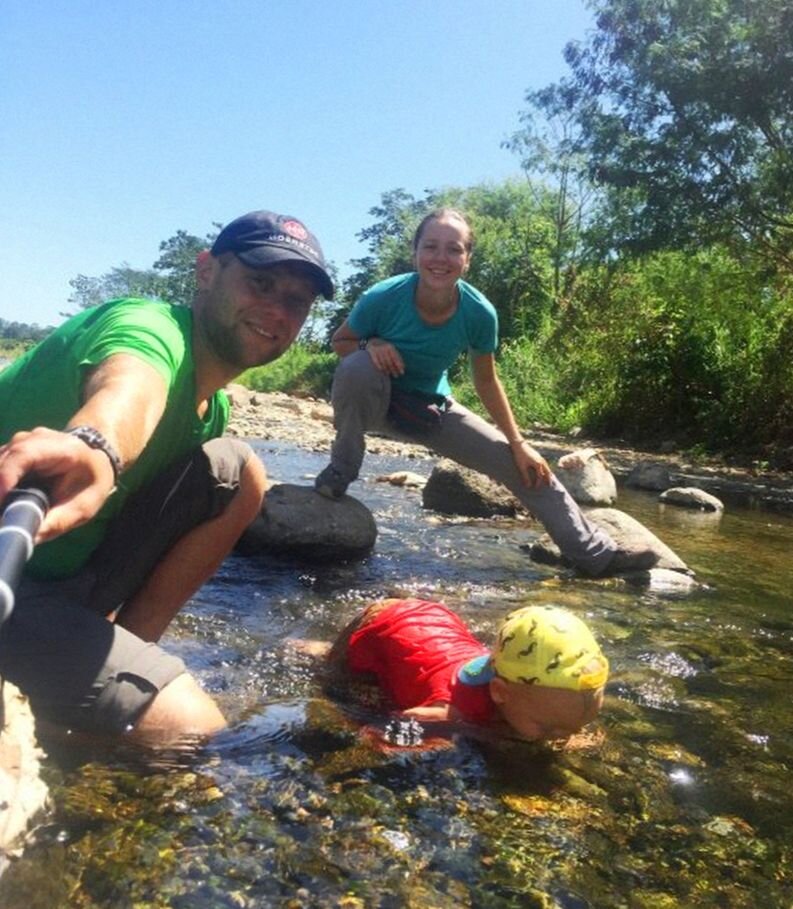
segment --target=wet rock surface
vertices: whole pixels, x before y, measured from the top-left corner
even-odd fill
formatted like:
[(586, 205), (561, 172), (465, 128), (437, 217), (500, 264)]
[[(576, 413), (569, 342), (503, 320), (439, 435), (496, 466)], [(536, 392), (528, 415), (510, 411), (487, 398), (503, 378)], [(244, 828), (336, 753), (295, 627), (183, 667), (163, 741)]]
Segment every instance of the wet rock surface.
[(498, 515), (513, 516), (523, 509), (519, 502), (503, 487), (490, 480), (487, 476), (459, 465), (447, 459), (443, 459), (434, 468), (423, 490), (423, 507), (445, 514), (475, 517), (490, 517)]
[(360, 556), (372, 549), (377, 537), (377, 528), (371, 512), (359, 501), (347, 495), (338, 500), (328, 500), (309, 487), (292, 484), (277, 484), (268, 489), (265, 505), (260, 515), (247, 530), (237, 544), (237, 550), (244, 555), (260, 552), (286, 552), (309, 557), (314, 560), (346, 559)]
[(43, 809), (47, 801), (48, 789), (40, 777), (40, 764), (41, 752), (36, 741), (34, 723), (28, 703), (15, 686), (5, 682), (0, 693), (0, 875), (4, 871), (9, 857), (21, 844), (24, 834), (35, 815)]
[(723, 512), (724, 504), (717, 497), (698, 488), (692, 487), (674, 487), (664, 491), (659, 497), (659, 501), (666, 504), (696, 509), (709, 512)]
[[(639, 521), (618, 509), (610, 508), (585, 509), (586, 516), (595, 523), (604, 528), (621, 549), (632, 551), (650, 550), (658, 557), (654, 570), (666, 570), (685, 573), (688, 569), (684, 561), (668, 546)], [(531, 548), (531, 555), (534, 560), (544, 564), (565, 565), (566, 561), (548, 534), (543, 534)], [(651, 571), (632, 571), (631, 576), (651, 578)]]

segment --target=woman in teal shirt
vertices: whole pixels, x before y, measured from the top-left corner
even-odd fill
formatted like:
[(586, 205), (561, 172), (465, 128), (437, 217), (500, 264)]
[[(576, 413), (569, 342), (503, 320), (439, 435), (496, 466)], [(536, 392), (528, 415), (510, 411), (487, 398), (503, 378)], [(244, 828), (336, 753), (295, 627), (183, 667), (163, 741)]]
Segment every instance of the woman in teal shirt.
[[(649, 568), (656, 559), (650, 551), (623, 552), (603, 529), (587, 520), (541, 456), (522, 436), (496, 371), (495, 354), (499, 337), (496, 309), (478, 290), (463, 280), (471, 259), (474, 236), (463, 214), (453, 209), (441, 209), (426, 215), (414, 237), (415, 272), (381, 281), (364, 293), (332, 338), (333, 349), (342, 358), (334, 378), (332, 397), (337, 434), (332, 447), (331, 462), (316, 479), (316, 490), (328, 498), (340, 498), (358, 475), (365, 453), (365, 431), (378, 431), (426, 445), (440, 455), (487, 475), (506, 486), (543, 524), (568, 561), (587, 574), (596, 576), (615, 571)], [(447, 371), (463, 350), (470, 356), (474, 386), (495, 427), (452, 399)]]

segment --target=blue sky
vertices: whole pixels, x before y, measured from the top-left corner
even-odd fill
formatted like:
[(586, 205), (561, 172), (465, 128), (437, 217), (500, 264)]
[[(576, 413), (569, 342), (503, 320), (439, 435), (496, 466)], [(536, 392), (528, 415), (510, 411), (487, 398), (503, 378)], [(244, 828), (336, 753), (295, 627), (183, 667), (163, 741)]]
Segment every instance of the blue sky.
[(518, 160), (499, 145), (516, 128), (526, 89), (542, 87), (566, 72), (561, 50), (569, 40), (582, 40), (593, 22), (583, 0), (335, 0), (233, 0), (117, 0), (113, 4), (84, 0), (3, 0), (0, 30), (0, 233), (4, 260), (0, 272), (0, 318), (53, 325), (68, 307), (69, 279), (80, 273), (97, 276), (124, 262), (145, 269), (157, 258), (159, 242), (181, 229), (203, 236), (212, 226), (258, 207), (300, 216), (320, 238), (327, 257), (346, 275), (348, 260), (365, 252), (354, 235), (371, 221), (368, 212), (384, 191), (400, 187), (420, 197), (425, 189), (498, 181), (519, 174)]

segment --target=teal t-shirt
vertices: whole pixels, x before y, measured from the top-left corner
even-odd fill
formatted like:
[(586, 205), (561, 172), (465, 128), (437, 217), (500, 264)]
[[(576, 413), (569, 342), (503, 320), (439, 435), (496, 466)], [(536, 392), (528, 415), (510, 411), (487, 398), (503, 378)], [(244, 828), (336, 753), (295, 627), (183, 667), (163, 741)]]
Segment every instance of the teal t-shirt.
[(79, 570), (103, 538), (109, 520), (117, 513), (130, 494), (154, 478), (158, 473), (208, 440), (223, 435), (228, 419), (229, 404), (224, 392), (218, 392), (209, 400), (209, 407), (201, 419), (196, 413), (195, 368), (192, 352), (192, 310), (158, 301), (127, 298), (108, 302), (72, 317), (34, 348), (0, 373), (0, 445), (16, 432), (40, 426), (62, 429), (81, 405), (81, 390), (87, 372), (113, 354), (122, 353), (137, 356), (152, 365), (167, 383), (168, 395), (165, 412), (139, 459), (121, 475), (118, 488), (92, 521), (50, 542), (37, 547), (29, 565), (30, 574), (42, 578), (69, 577)]
[(377, 283), (363, 294), (350, 312), (348, 323), (353, 332), (361, 338), (379, 337), (394, 344), (404, 360), (405, 373), (392, 381), (403, 390), (449, 395), (448, 370), (462, 352), (469, 351), (474, 355), (495, 353), (498, 342), (498, 321), (495, 309), (485, 296), (465, 281), (458, 280), (459, 305), (450, 319), (440, 325), (430, 325), (422, 320), (415, 305), (415, 295), (419, 275), (414, 272), (393, 277)]

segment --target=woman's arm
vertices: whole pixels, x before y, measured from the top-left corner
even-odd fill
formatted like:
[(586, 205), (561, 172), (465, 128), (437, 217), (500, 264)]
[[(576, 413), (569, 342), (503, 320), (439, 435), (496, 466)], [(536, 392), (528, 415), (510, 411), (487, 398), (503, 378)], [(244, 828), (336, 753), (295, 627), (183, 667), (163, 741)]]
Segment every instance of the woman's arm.
[(548, 483), (552, 474), (549, 466), (544, 458), (524, 440), (517, 425), (507, 397), (496, 371), (494, 354), (482, 354), (471, 357), (473, 381), (476, 392), (491, 418), (504, 435), (510, 446), (513, 457), (525, 484), (535, 488)]
[[(400, 353), (394, 345), (378, 336), (365, 339), (365, 348), (377, 369), (392, 377), (401, 376), (404, 372), (404, 363)], [(360, 349), (362, 339), (350, 328), (346, 319), (332, 337), (331, 344), (335, 353), (342, 358)]]

